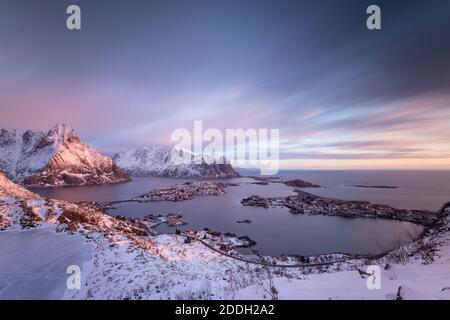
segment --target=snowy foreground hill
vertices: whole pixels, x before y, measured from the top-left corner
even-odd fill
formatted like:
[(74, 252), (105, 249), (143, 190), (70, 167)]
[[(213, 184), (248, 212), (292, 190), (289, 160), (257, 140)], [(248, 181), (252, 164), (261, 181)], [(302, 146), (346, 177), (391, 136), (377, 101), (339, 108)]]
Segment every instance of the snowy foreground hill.
[[(344, 255), (329, 255), (324, 258), (341, 261), (330, 265), (283, 268), (283, 266), (299, 262), (289, 257), (281, 258), (261, 257), (262, 262), (279, 265), (271, 267), (240, 261), (214, 251), (236, 243), (236, 237), (208, 233), (204, 231), (178, 235), (157, 234), (148, 220), (116, 218), (104, 213), (101, 208), (91, 203), (74, 204), (69, 202), (43, 198), (12, 182), (0, 172), (0, 235), (2, 242), (0, 249), (0, 290), (0, 298), (20, 298), (30, 292), (42, 292), (42, 298), (85, 299), (333, 299), (450, 299), (450, 241), (449, 220), (446, 216), (441, 225), (422, 239), (410, 245), (398, 248), (383, 258), (374, 260), (354, 259), (345, 261), (341, 259)], [(89, 257), (81, 266), (81, 289), (67, 289), (65, 271), (69, 264), (78, 264), (68, 252), (78, 244)], [(40, 250), (31, 243), (22, 245), (40, 230), (38, 243), (47, 243), (49, 248), (59, 243), (71, 245), (63, 250), (50, 250), (43, 248), (38, 259), (26, 261), (22, 258), (28, 254), (27, 250)], [(367, 289), (367, 276), (357, 270), (366, 270), (367, 265), (378, 265), (381, 269), (381, 288), (372, 290)], [(46, 232), (50, 234), (47, 241), (42, 237)], [(310, 261), (317, 261), (316, 257), (310, 257)], [(232, 250), (233, 255), (238, 256), (237, 252)]]
[(128, 176), (116, 166), (112, 159), (104, 155), (94, 148), (81, 141), (74, 129), (66, 125), (59, 124), (46, 133), (38, 131), (0, 130), (0, 168), (13, 180), (29, 186), (40, 187), (96, 184), (121, 182), (129, 180)]
[(229, 178), (238, 177), (239, 175), (233, 168), (231, 164), (227, 163), (225, 158), (220, 163), (206, 160), (200, 156), (192, 157), (192, 163), (186, 163), (172, 157), (172, 147), (153, 146), (145, 148), (132, 150), (126, 150), (116, 154), (113, 157), (119, 167), (126, 171), (130, 176), (159, 176), (172, 177), (195, 178)]

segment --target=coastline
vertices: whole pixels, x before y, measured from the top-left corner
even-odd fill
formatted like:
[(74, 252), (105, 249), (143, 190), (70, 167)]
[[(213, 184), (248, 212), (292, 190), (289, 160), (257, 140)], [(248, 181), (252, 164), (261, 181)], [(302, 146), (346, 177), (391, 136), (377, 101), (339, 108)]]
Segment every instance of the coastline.
[[(98, 203), (84, 203), (72, 204), (58, 200), (45, 199), (31, 202), (22, 200), (21, 207), (30, 206), (37, 206), (37, 212), (42, 212), (41, 207), (59, 207), (66, 208), (48, 221), (37, 222), (34, 229), (38, 230), (50, 225), (61, 231), (58, 235), (64, 237), (74, 234), (83, 236), (92, 251), (92, 259), (83, 263), (82, 268), (85, 276), (81, 290), (65, 292), (61, 299), (243, 299), (267, 299), (271, 297), (261, 288), (271, 280), (279, 287), (280, 298), (292, 298), (298, 295), (305, 283), (314, 287), (326, 279), (333, 281), (342, 278), (354, 285), (366, 281), (357, 274), (369, 264), (400, 268), (420, 260), (427, 265), (436, 265), (434, 260), (439, 258), (433, 254), (430, 262), (424, 254), (441, 250), (445, 250), (449, 247), (448, 206), (443, 206), (440, 217), (434, 225), (427, 225), (419, 238), (412, 242), (376, 256), (348, 255), (340, 253), (311, 256), (279, 256), (241, 255), (238, 248), (244, 243), (236, 235), (219, 233), (210, 230), (185, 232), (178, 234), (159, 234), (152, 228), (156, 225), (144, 220), (112, 216)], [(403, 263), (394, 263), (399, 251), (409, 259)], [(321, 296), (324, 300), (335, 291), (324, 291)], [(86, 217), (64, 211), (70, 208)], [(346, 296), (339, 290), (335, 297), (341, 298)], [(151, 287), (143, 287), (142, 283), (152, 283)], [(340, 203), (350, 203), (340, 199)], [(253, 262), (245, 261), (253, 258)], [(186, 288), (188, 282), (191, 289)], [(161, 272), (165, 275), (161, 279)], [(253, 293), (249, 297), (250, 289)], [(418, 265), (414, 268), (423, 268)]]

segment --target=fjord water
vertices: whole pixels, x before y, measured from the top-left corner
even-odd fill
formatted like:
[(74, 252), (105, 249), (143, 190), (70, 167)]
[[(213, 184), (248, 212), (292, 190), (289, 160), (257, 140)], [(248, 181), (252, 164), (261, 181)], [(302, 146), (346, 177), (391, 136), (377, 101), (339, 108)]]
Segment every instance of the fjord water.
[[(273, 255), (289, 254), (310, 255), (337, 252), (359, 254), (376, 254), (391, 248), (397, 240), (408, 241), (411, 235), (418, 235), (423, 228), (411, 223), (363, 218), (349, 219), (340, 217), (293, 215), (283, 208), (269, 209), (241, 206), (240, 200), (253, 194), (265, 196), (284, 196), (293, 194), (293, 188), (281, 184), (255, 185), (253, 179), (241, 178), (221, 181), (237, 183), (240, 185), (227, 187), (225, 196), (205, 196), (182, 202), (124, 203), (116, 204), (117, 209), (109, 210), (111, 214), (132, 217), (142, 217), (151, 214), (181, 213), (188, 224), (178, 229), (201, 229), (208, 227), (214, 230), (248, 236), (258, 243), (254, 248), (264, 254)], [(450, 200), (450, 172), (374, 171), (280, 171), (279, 176), (285, 179), (299, 178), (322, 185), (323, 188), (304, 190), (323, 196), (352, 200), (366, 200), (382, 204), (387, 204), (402, 208), (419, 208), (433, 210), (440, 208), (444, 202)], [(48, 197), (73, 201), (101, 201), (124, 200), (151, 190), (189, 181), (185, 179), (161, 178), (149, 177), (147, 178), (133, 178), (132, 182), (121, 184), (32, 190)], [(349, 187), (360, 184), (397, 186), (399, 189), (375, 189)], [(162, 232), (174, 232), (175, 228), (162, 225), (157, 229)], [(240, 224), (236, 221), (246, 219), (254, 222), (250, 224)], [(243, 174), (257, 174), (247, 171)]]
[[(397, 208), (412, 209), (421, 209), (435, 211), (440, 209), (444, 203), (450, 201), (450, 171), (434, 171), (430, 170), (426, 171), (416, 171), (400, 170), (396, 171), (388, 170), (376, 170), (368, 171), (364, 170), (342, 171), (299, 171), (291, 170), (293, 171), (280, 171), (279, 176), (286, 180), (298, 178), (313, 182), (326, 187), (324, 188), (310, 190), (315, 194), (326, 197), (330, 197), (348, 200), (366, 200), (374, 203), (387, 204)], [(399, 187), (397, 189), (355, 188), (354, 185), (391, 186)]]

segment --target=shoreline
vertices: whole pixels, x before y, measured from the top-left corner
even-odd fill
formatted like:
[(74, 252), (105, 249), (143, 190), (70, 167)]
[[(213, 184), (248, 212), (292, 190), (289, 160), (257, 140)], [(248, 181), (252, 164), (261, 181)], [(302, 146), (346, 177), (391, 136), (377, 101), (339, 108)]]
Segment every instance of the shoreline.
[[(360, 218), (380, 219), (388, 221), (395, 221), (412, 223), (423, 227), (418, 235), (413, 238), (405, 240), (405, 244), (411, 243), (422, 238), (438, 223), (439, 219), (438, 213), (433, 211), (395, 208), (387, 205), (372, 204), (368, 201), (352, 201), (322, 197), (298, 189), (294, 189), (295, 196), (266, 197), (252, 196), (257, 197), (256, 204), (250, 202), (242, 205), (270, 208), (285, 207), (293, 214), (321, 215), (342, 217), (351, 219)], [(201, 184), (206, 181), (191, 182), (170, 186), (171, 187), (153, 189), (149, 192), (131, 199), (97, 203), (98, 202), (94, 202), (98, 209), (109, 215), (116, 216), (106, 210), (115, 209), (114, 204), (132, 202), (178, 201), (187, 201), (197, 197), (208, 195), (220, 196), (224, 194), (227, 187), (237, 185), (233, 183), (210, 183), (209, 179), (204, 186)], [(305, 197), (315, 199), (319, 199), (326, 203), (337, 207), (330, 211), (329, 208), (320, 208), (309, 206), (314, 210), (310, 212), (299, 207), (305, 199)], [(200, 186), (192, 196), (184, 199), (178, 196), (180, 189), (184, 192), (185, 186), (195, 185), (200, 182)], [(369, 257), (376, 257), (386, 255), (390, 250), (386, 250), (376, 254), (352, 254), (344, 252), (331, 252), (325, 254), (342, 254), (350, 256)], [(257, 182), (263, 180), (272, 183), (285, 183), (281, 178), (271, 176), (266, 178), (258, 179), (251, 178)], [(212, 186), (215, 188), (220, 185), (218, 193), (203, 192)], [(160, 221), (158, 225), (166, 223), (168, 221)], [(313, 257), (321, 255), (312, 254), (308, 257)], [(300, 201), (295, 199), (301, 195)], [(367, 208), (373, 210), (368, 213)], [(247, 184), (253, 182), (241, 182)], [(246, 201), (245, 197), (241, 202)], [(183, 223), (188, 225), (188, 221)], [(176, 200), (177, 197), (181, 199)], [(297, 256), (293, 254), (290, 256)]]
[[(92, 202), (74, 204), (60, 200), (42, 199), (26, 200), (16, 196), (18, 203), (9, 202), (4, 204), (6, 210), (21, 209), (24, 217), (16, 223), (14, 228), (19, 231), (24, 221), (32, 217), (37, 222), (33, 224), (37, 229), (52, 225), (61, 230), (60, 236), (64, 237), (74, 234), (83, 236), (88, 244), (92, 244), (92, 259), (82, 265), (89, 266), (81, 291), (65, 293), (62, 299), (192, 299), (196, 298), (233, 299), (245, 297), (245, 292), (251, 288), (258, 289), (261, 282), (268, 281), (268, 277), (274, 277), (277, 286), (281, 286), (281, 292), (289, 292), (298, 285), (302, 287), (305, 278), (314, 277), (318, 279), (337, 279), (348, 275), (352, 284), (362, 280), (357, 278), (357, 273), (369, 264), (399, 268), (406, 264), (412, 268), (423, 268), (414, 261), (420, 261), (435, 268), (440, 267), (434, 260), (440, 258), (433, 253), (447, 247), (446, 242), (449, 235), (449, 225), (450, 203), (446, 203), (436, 215), (440, 218), (432, 225), (427, 223), (419, 238), (409, 243), (400, 245), (379, 255), (349, 255), (338, 253), (306, 256), (292, 255), (271, 256), (255, 254), (243, 256), (237, 249), (246, 242), (235, 234), (214, 232), (210, 230), (196, 231), (189, 231), (178, 234), (157, 233), (154, 229), (155, 225), (143, 219), (116, 217), (106, 212), (104, 204)], [(300, 200), (311, 205), (320, 197), (305, 193), (301, 190), (296, 196), (272, 198), (275, 205), (286, 204), (278, 198), (287, 198), (300, 196)], [(333, 205), (356, 205), (355, 202), (326, 198), (324, 204), (331, 200)], [(146, 283), (155, 284), (144, 290), (139, 284), (145, 279)], [(405, 256), (406, 262), (397, 262), (399, 252)], [(194, 288), (192, 292), (186, 292), (184, 287), (187, 283)], [(207, 284), (202, 284), (206, 273), (210, 280)], [(293, 279), (295, 285), (282, 283), (289, 279)], [(372, 205), (363, 201), (356, 203), (360, 205)], [(311, 286), (317, 286), (317, 282), (306, 282)], [(327, 298), (329, 293), (325, 290), (322, 297)], [(264, 298), (264, 294), (251, 297)], [(202, 286), (213, 287), (207, 290)], [(188, 237), (197, 237), (199, 241)], [(123, 273), (124, 268), (130, 272)], [(104, 273), (109, 275), (107, 280)], [(377, 205), (381, 208), (389, 207)], [(348, 218), (357, 218), (352, 215)]]
[(432, 227), (438, 222), (441, 217), (441, 212), (436, 212), (427, 210), (407, 209), (401, 209), (392, 207), (388, 205), (374, 204), (368, 201), (354, 201), (323, 197), (297, 189), (292, 190), (296, 195), (273, 197), (266, 197), (255, 195), (241, 199), (241, 204), (245, 206), (260, 207), (267, 209), (271, 208), (284, 207), (288, 209), (293, 214), (323, 215), (328, 216), (338, 216), (348, 218), (371, 218), (391, 220), (408, 222), (421, 225), (425, 227)]

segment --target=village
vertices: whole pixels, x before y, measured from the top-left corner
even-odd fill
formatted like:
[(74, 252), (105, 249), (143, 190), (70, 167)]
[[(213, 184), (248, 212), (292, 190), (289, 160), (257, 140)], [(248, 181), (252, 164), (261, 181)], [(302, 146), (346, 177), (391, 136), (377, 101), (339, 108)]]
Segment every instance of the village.
[(266, 208), (281, 207), (287, 207), (291, 213), (297, 214), (338, 216), (352, 218), (362, 217), (371, 218), (390, 219), (410, 222), (430, 227), (434, 226), (440, 219), (440, 213), (437, 213), (425, 210), (418, 210), (400, 209), (385, 205), (373, 204), (367, 201), (349, 201), (336, 199), (326, 198), (315, 195), (296, 189), (296, 195), (283, 197), (274, 197), (272, 198), (255, 195), (242, 199), (241, 204), (245, 206), (250, 206)]
[(133, 201), (144, 202), (169, 201), (173, 201), (173, 202), (190, 200), (196, 197), (208, 195), (213, 196), (219, 196), (224, 194), (225, 190), (226, 184), (200, 180), (200, 181), (187, 182), (183, 184), (173, 186), (168, 188), (160, 189), (156, 189), (132, 199)]

